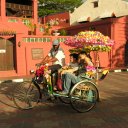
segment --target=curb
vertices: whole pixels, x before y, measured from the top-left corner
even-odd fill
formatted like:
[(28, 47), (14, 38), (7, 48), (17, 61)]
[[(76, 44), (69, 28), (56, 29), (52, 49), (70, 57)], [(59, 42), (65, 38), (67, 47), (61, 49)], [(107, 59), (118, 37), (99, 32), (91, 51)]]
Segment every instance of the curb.
[[(109, 72), (113, 72), (117, 73), (120, 72), (128, 72), (128, 68), (124, 69), (121, 69), (109, 70)], [(99, 72), (101, 72), (105, 70), (108, 70), (106, 69), (99, 69)]]
[(118, 70), (113, 70), (109, 72), (128, 72), (128, 69), (116, 69)]
[(5, 83), (18, 83), (26, 81), (28, 81), (32, 78), (16, 78), (18, 79), (14, 79), (8, 80), (10, 79), (6, 80), (0, 80), (0, 84)]

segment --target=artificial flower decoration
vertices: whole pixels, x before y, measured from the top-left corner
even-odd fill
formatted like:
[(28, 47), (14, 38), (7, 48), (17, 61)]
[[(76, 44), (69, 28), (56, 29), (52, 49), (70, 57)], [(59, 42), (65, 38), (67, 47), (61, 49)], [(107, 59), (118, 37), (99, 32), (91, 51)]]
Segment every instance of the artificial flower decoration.
[(114, 45), (114, 41), (112, 40), (107, 36), (105, 36), (101, 33), (97, 31), (81, 31), (83, 32), (79, 32), (76, 36), (72, 37), (66, 39), (64, 43), (67, 45), (72, 46), (70, 47), (74, 47), (74, 49), (69, 50), (71, 51), (79, 51), (84, 50), (89, 52), (92, 51), (110, 51), (112, 46)]
[(93, 66), (87, 66), (85, 67), (87, 71), (86, 74), (87, 75), (90, 77), (93, 77), (94, 76), (96, 72), (96, 68)]

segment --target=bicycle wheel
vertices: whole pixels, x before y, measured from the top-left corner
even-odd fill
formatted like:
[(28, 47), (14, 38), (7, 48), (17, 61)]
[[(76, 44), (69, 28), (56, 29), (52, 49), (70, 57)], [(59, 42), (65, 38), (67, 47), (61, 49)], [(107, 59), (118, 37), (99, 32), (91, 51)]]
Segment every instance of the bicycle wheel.
[(30, 109), (34, 107), (39, 101), (40, 95), (39, 89), (31, 82), (23, 82), (14, 86), (13, 95), (13, 100), (16, 106), (21, 109)]
[(97, 89), (94, 83), (90, 81), (82, 81), (78, 83), (72, 88), (70, 95), (71, 105), (73, 108), (74, 109), (78, 112), (82, 112), (81, 113), (90, 111), (95, 105), (99, 96), (98, 90)]

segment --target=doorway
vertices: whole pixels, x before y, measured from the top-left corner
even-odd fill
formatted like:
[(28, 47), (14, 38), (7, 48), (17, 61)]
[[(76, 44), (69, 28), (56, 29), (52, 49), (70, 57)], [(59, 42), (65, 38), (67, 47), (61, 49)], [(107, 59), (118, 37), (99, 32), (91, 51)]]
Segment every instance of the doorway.
[(15, 56), (14, 52), (15, 48), (15, 37), (12, 37), (8, 39), (2, 38), (0, 38), (0, 71), (3, 71), (14, 70), (15, 66), (15, 59), (14, 54)]

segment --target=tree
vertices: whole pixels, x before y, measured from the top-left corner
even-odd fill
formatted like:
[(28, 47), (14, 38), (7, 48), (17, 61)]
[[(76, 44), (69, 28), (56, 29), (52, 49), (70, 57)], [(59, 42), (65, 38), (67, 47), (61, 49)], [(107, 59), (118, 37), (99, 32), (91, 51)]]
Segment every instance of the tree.
[(61, 12), (70, 11), (72, 12), (74, 9), (78, 7), (83, 3), (82, 0), (39, 0), (39, 7), (38, 14), (41, 18), (41, 16), (45, 16), (50, 14), (57, 13)]

